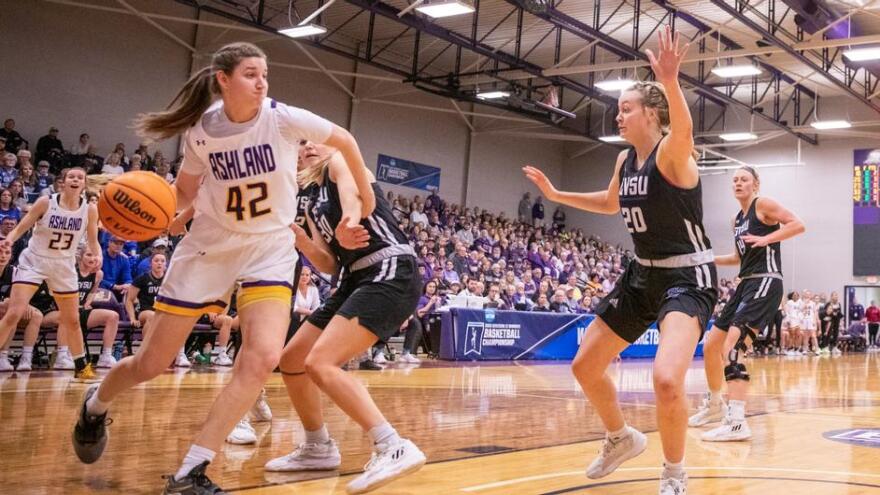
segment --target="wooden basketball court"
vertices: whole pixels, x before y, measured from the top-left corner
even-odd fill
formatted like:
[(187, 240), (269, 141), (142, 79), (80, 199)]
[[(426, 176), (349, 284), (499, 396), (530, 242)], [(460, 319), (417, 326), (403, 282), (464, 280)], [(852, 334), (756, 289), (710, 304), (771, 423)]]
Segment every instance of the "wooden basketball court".
[[(449, 494), (478, 495), (599, 493), (604, 494), (656, 494), (661, 456), (656, 426), (650, 360), (617, 364), (610, 370), (621, 388), (620, 398), (629, 422), (649, 434), (649, 450), (602, 481), (587, 480), (583, 471), (598, 449), (603, 430), (565, 364), (426, 364), (419, 368), (392, 365), (383, 372), (354, 372), (367, 383), (379, 406), (402, 434), (414, 440), (428, 454), (429, 464), (418, 473), (375, 492), (385, 494)], [(699, 430), (690, 430), (687, 460), (691, 494), (880, 494), (880, 430), (859, 433), (850, 430), (880, 428), (880, 354), (856, 354), (835, 358), (755, 358), (750, 362), (755, 395), (748, 409), (754, 440), (748, 443), (714, 444), (699, 441)], [(158, 493), (163, 485), (160, 475), (174, 472), (219, 388), (230, 378), (228, 372), (198, 370), (170, 373), (123, 395), (112, 408), (111, 440), (103, 458), (92, 466), (81, 465), (72, 453), (69, 436), (84, 386), (69, 383), (69, 373), (38, 372), (0, 375), (0, 418), (2, 422), (0, 492), (14, 494)], [(342, 494), (346, 483), (368, 460), (371, 446), (358, 427), (327, 402), (328, 425), (344, 456), (340, 471), (302, 474), (267, 473), (261, 468), (268, 459), (288, 453), (302, 431), (277, 374), (266, 387), (275, 418), (271, 424), (255, 424), (260, 440), (256, 447), (226, 445), (208, 473), (226, 490), (249, 494)], [(699, 360), (688, 375), (689, 399), (695, 408), (706, 385)]]

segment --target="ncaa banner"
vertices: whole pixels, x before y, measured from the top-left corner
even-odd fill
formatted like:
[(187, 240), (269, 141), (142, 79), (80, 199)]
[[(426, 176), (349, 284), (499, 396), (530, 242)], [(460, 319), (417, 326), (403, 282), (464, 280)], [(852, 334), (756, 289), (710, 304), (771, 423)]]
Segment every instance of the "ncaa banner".
[[(440, 358), (446, 360), (570, 360), (574, 358), (594, 315), (484, 310), (454, 308), (442, 315)], [(620, 354), (623, 358), (653, 358), (656, 354), (659, 342), (659, 332), (654, 324), (640, 338)], [(702, 342), (697, 348), (695, 355), (702, 356)]]
[(377, 166), (377, 180), (386, 183), (430, 191), (439, 191), (441, 169), (439, 168), (419, 163), (379, 154)]

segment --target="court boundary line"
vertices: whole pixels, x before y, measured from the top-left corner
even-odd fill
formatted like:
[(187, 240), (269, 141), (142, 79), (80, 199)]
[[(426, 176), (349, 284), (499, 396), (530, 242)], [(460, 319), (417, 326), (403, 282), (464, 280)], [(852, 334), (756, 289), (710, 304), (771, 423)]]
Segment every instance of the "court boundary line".
[[(880, 479), (880, 474), (862, 473), (839, 471), (819, 471), (810, 469), (767, 467), (737, 466), (720, 466), (716, 467), (708, 466), (687, 466), (685, 471), (750, 471), (792, 473), (805, 473), (822, 474), (832, 476), (854, 476)], [(465, 492), (474, 492), (513, 485), (538, 480), (562, 476), (585, 475), (583, 470), (577, 471), (564, 471), (524, 477), (472, 486), (458, 489)], [(619, 468), (613, 472), (661, 471), (662, 467), (632, 467), (630, 468)], [(796, 480), (809, 481), (824, 481), (837, 482), (832, 480), (817, 480), (804, 478)], [(711, 476), (710, 478), (747, 478), (745, 477)], [(578, 489), (602, 485), (591, 484), (578, 487)], [(628, 480), (619, 480), (614, 483), (630, 481)], [(875, 487), (880, 488), (880, 485), (869, 485)], [(567, 492), (550, 492), (554, 494)], [(657, 481), (656, 477), (649, 480)], [(691, 479), (700, 479), (695, 476)]]

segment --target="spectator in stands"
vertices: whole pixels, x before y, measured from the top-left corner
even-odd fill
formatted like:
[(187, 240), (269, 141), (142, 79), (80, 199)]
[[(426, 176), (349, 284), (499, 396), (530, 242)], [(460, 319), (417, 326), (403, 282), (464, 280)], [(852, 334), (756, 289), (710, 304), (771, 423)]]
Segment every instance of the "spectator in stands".
[(432, 190), (430, 195), (425, 198), (424, 207), (424, 212), (434, 212), (439, 213), (442, 209), (443, 205), (442, 199), (440, 198), (436, 189)]
[(22, 213), (20, 209), (16, 207), (13, 201), (14, 197), (12, 191), (8, 188), (4, 188), (0, 193), (0, 220), (8, 217), (14, 219), (18, 223), (22, 217)]
[(7, 188), (12, 181), (18, 177), (19, 173), (18, 169), (16, 168), (17, 160), (16, 155), (8, 151), (4, 156), (4, 160), (0, 164), (0, 187)]
[(125, 172), (124, 168), (121, 162), (121, 158), (119, 154), (114, 152), (109, 154), (101, 170), (103, 174), (119, 175)]
[(865, 311), (865, 318), (867, 322), (868, 336), (868, 345), (871, 349), (878, 346), (877, 336), (880, 329), (880, 309), (872, 299), (869, 306)]
[(0, 129), (0, 137), (5, 138), (5, 150), (13, 154), (18, 152), (26, 142), (22, 137), (15, 129), (15, 120), (10, 118), (4, 121), (4, 125), (2, 129)]
[[(166, 180), (169, 183), (173, 183), (175, 178), (170, 172), (170, 165), (165, 159), (160, 156), (155, 165), (155, 173)], [(157, 155), (161, 152), (157, 151)]]
[(32, 203), (39, 197), (39, 193), (37, 177), (32, 164), (29, 163), (21, 165), (21, 170), (19, 178), (23, 186), (23, 193), (28, 204)]
[(61, 175), (55, 176), (52, 185), (44, 189), (40, 192), (40, 196), (50, 196), (55, 193), (60, 192), (63, 185), (63, 170)]
[(24, 213), (27, 211), (29, 206), (26, 195), (24, 193), (24, 189), (23, 182), (19, 179), (14, 179), (9, 186), (9, 190), (12, 195), (12, 204), (17, 208)]
[(26, 149), (21, 149), (16, 153), (17, 159), (17, 164), (16, 168), (20, 169), (25, 165), (30, 165), (33, 169), (32, 155), (30, 151)]
[(551, 301), (550, 306), (550, 311), (558, 313), (571, 313), (572, 311), (567, 297), (564, 289), (560, 288), (554, 292), (552, 303)]
[(538, 228), (542, 228), (544, 224), (545, 212), (543, 202), (541, 196), (537, 196), (534, 204), (532, 207), (532, 225)]
[(64, 148), (62, 142), (58, 137), (58, 128), (51, 126), (49, 130), (48, 134), (41, 137), (37, 143), (35, 160), (38, 162), (43, 160), (47, 161), (56, 157), (60, 157), (63, 153)]
[(512, 309), (519, 311), (531, 311), (534, 305), (532, 300), (525, 292), (525, 285), (521, 282), (517, 282), (515, 285), (515, 293), (513, 297)]
[(55, 177), (49, 173), (50, 167), (50, 162), (43, 160), (38, 162), (35, 180), (35, 189), (38, 195), (42, 195), (44, 190), (51, 187), (55, 181)]
[(532, 311), (547, 312), (551, 312), (550, 303), (546, 294), (540, 294), (536, 301)]
[(488, 295), (484, 307), (502, 310), (508, 309), (507, 305), (501, 296), (501, 291), (499, 285), (495, 284), (489, 285)]
[(142, 160), (141, 155), (137, 154), (131, 154), (130, 161), (128, 165), (127, 171), (139, 171), (143, 169)]
[(531, 215), (532, 205), (529, 192), (526, 192), (521, 199), (518, 206), (518, 218), (519, 222), (524, 223), (529, 223), (531, 219)]
[(71, 150), (70, 149), (70, 154), (74, 156), (82, 156), (87, 154), (91, 146), (90, 143), (90, 136), (86, 133), (82, 133), (79, 138), (78, 142), (74, 144)]
[(72, 163), (75, 166), (81, 166), (87, 171), (87, 175), (100, 174), (105, 159), (97, 154), (97, 149), (94, 145), (90, 145), (85, 154), (75, 158)]
[(413, 225), (420, 224), (424, 227), (427, 227), (429, 223), (427, 215), (424, 212), (422, 204), (414, 204), (413, 209), (410, 215), (410, 219)]
[[(13, 217), (5, 217), (0, 220), (0, 239), (5, 239), (14, 229), (19, 222)], [(13, 244), (12, 251), (12, 263), (17, 264), (20, 253), (26, 248), (29, 237), (29, 233), (24, 235)]]
[(115, 145), (113, 152), (119, 157), (120, 161), (120, 165), (127, 169), (130, 160), (125, 152), (125, 148), (124, 143), (120, 142)]
[(442, 279), (447, 285), (455, 282), (459, 282), (460, 278), (458, 273), (455, 269), (454, 262), (448, 259), (445, 263), (445, 268), (442, 273)]
[(594, 307), (592, 303), (592, 295), (589, 293), (585, 293), (584, 296), (579, 303), (576, 309), (576, 312), (582, 314), (592, 314), (594, 311)]
[(564, 230), (566, 222), (566, 215), (561, 206), (557, 206), (554, 212), (553, 217), (553, 226), (558, 232), (562, 232)]
[(317, 309), (320, 307), (321, 301), (319, 291), (312, 278), (312, 269), (308, 266), (303, 266), (300, 275), (294, 297), (293, 312), (290, 325), (295, 326), (288, 336), (288, 340), (303, 321)]
[(129, 258), (122, 252), (126, 241), (120, 238), (111, 235), (103, 256), (103, 264), (104, 278), (99, 287), (113, 291), (118, 300), (122, 300), (132, 282), (131, 272)]

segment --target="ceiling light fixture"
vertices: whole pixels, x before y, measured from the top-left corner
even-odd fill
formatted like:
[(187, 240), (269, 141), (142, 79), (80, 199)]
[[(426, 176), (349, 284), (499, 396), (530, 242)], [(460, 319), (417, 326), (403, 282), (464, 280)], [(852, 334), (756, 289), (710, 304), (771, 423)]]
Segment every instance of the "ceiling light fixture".
[(712, 69), (711, 72), (719, 77), (728, 78), (742, 77), (747, 76), (758, 75), (762, 73), (761, 69), (752, 65), (736, 65), (732, 66), (718, 67)]
[(827, 121), (815, 121), (811, 123), (812, 127), (819, 130), (842, 129), (851, 128), (852, 124), (846, 120), (829, 120)]
[(751, 132), (737, 132), (733, 133), (720, 134), (718, 137), (723, 140), (731, 142), (736, 141), (744, 141), (753, 140), (757, 139), (757, 135)]
[(863, 48), (851, 49), (843, 52), (843, 55), (851, 61), (857, 62), (862, 61), (867, 61), (880, 59), (880, 47), (870, 47), (868, 48)]
[(477, 98), (482, 99), (495, 99), (506, 98), (510, 96), (510, 93), (506, 91), (492, 90), (494, 91), (478, 92), (476, 95)]
[(622, 91), (627, 89), (631, 87), (636, 82), (628, 79), (616, 79), (614, 80), (607, 80), (595, 83), (595, 86), (602, 90), (611, 92), (614, 91)]
[(469, 3), (462, 0), (435, 0), (428, 2), (424, 2), (415, 8), (417, 11), (433, 18), (439, 18), (472, 13), (476, 9)]

